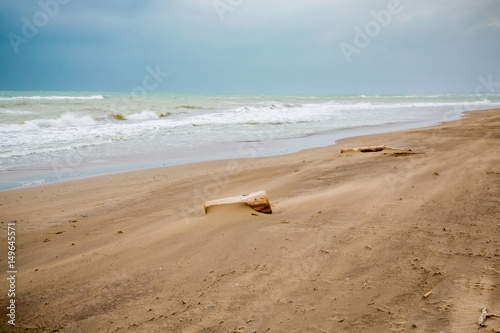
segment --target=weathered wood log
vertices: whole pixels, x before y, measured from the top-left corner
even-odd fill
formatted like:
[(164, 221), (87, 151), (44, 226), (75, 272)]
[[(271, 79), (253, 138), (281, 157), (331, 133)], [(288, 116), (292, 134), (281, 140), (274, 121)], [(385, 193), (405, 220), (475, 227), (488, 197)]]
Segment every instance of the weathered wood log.
[(271, 214), (272, 210), (266, 193), (263, 189), (261, 191), (239, 196), (224, 198), (205, 202), (204, 207), (206, 214), (209, 207), (219, 205), (223, 205), (241, 203), (245, 204), (249, 206), (256, 211), (267, 214)]
[(488, 314), (486, 307), (482, 307), (481, 310), (482, 312), (480, 317), (478, 321), (478, 325), (482, 327), (486, 326), (484, 323), (484, 322), (487, 318), (494, 317), (500, 318), (500, 316), (495, 314)]
[(398, 150), (411, 151), (411, 149), (407, 148), (399, 148), (389, 147), (385, 145), (380, 145), (382, 146), (368, 146), (364, 147), (346, 148), (341, 148), (341, 153), (343, 153), (348, 151), (363, 152), (376, 152), (388, 149), (393, 150)]

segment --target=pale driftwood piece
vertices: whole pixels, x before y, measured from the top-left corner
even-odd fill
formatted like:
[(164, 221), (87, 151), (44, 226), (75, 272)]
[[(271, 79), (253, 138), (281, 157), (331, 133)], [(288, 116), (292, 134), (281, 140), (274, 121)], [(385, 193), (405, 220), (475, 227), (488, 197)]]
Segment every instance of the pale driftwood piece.
[(424, 296), (423, 294), (423, 298), (426, 298), (430, 296), (433, 292), (434, 291), (431, 291), (427, 292)]
[(401, 148), (389, 147), (385, 145), (380, 145), (382, 146), (368, 146), (364, 147), (346, 148), (341, 148), (341, 153), (348, 152), (346, 151), (363, 152), (376, 152), (388, 149), (393, 150), (398, 150), (411, 151), (411, 149), (407, 148)]
[(207, 213), (208, 208), (212, 206), (221, 205), (241, 203), (246, 204), (256, 211), (263, 213), (270, 214), (272, 213), (271, 205), (270, 204), (266, 193), (263, 189), (261, 191), (239, 196), (225, 198), (209, 201), (204, 204), (205, 213)]
[(500, 316), (495, 314), (488, 314), (486, 307), (482, 307), (481, 310), (482, 312), (480, 317), (478, 321), (478, 325), (482, 327), (483, 327), (487, 326), (484, 324), (484, 322), (487, 318), (494, 317), (500, 318)]
[(387, 148), (386, 144), (381, 146), (368, 146), (364, 147), (348, 148), (341, 148), (341, 153), (348, 152), (346, 151), (365, 152), (370, 152), (381, 151)]
[(478, 321), (479, 326), (483, 327), (485, 326), (484, 321), (486, 320), (487, 316), (487, 311), (486, 307), (482, 307), (481, 310), (482, 312), (480, 317)]

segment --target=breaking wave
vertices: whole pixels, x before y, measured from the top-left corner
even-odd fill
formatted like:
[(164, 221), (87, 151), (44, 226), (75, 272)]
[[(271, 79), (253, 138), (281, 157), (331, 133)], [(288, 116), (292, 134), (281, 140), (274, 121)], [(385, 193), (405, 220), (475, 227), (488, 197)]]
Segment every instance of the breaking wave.
[(104, 96), (100, 95), (95, 95), (91, 96), (24, 96), (4, 97), (0, 97), (0, 101), (19, 100), (97, 100), (104, 99)]

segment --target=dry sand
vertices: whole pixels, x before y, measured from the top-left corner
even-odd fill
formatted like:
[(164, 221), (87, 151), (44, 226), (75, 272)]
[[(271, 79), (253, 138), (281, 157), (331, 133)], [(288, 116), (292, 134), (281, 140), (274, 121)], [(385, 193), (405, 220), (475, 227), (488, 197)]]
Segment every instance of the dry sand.
[[(6, 223), (16, 219), (17, 234), (16, 330), (33, 332), (384, 332), (399, 331), (422, 332), (475, 332), (482, 305), (500, 314), (500, 204), (500, 109), (468, 113), (464, 119), (429, 128), (342, 140), (339, 145), (308, 150), (284, 156), (226, 161), (216, 161), (103, 176), (23, 189), (0, 192), (2, 271), (7, 272)], [(266, 189), (273, 206), (273, 215), (259, 214), (244, 206), (219, 207), (204, 215), (203, 202), (207, 200), (248, 193)], [(380, 144), (413, 148), (411, 154), (396, 154), (392, 151), (340, 154), (340, 147)], [(0, 330), (6, 332), (13, 329), (7, 323), (6, 311), (8, 283), (3, 277), (0, 283), (2, 311)], [(482, 332), (500, 328), (500, 319), (488, 318)]]

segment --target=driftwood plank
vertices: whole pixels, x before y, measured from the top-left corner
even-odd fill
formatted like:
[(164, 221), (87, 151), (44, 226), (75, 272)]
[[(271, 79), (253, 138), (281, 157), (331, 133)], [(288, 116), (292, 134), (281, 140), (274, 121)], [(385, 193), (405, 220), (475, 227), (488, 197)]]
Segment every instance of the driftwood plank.
[(262, 191), (254, 192), (249, 194), (232, 197), (230, 197), (209, 201), (205, 202), (204, 207), (206, 213), (208, 212), (208, 208), (212, 206), (242, 203), (246, 204), (255, 210), (262, 213), (271, 214), (272, 210), (266, 193), (263, 189)]
[(389, 149), (392, 150), (396, 150), (411, 151), (411, 149), (407, 148), (401, 148), (389, 147), (385, 145), (380, 145), (382, 146), (367, 146), (363, 147), (347, 148), (341, 148), (341, 153), (348, 152), (348, 151), (361, 152), (376, 152)]

